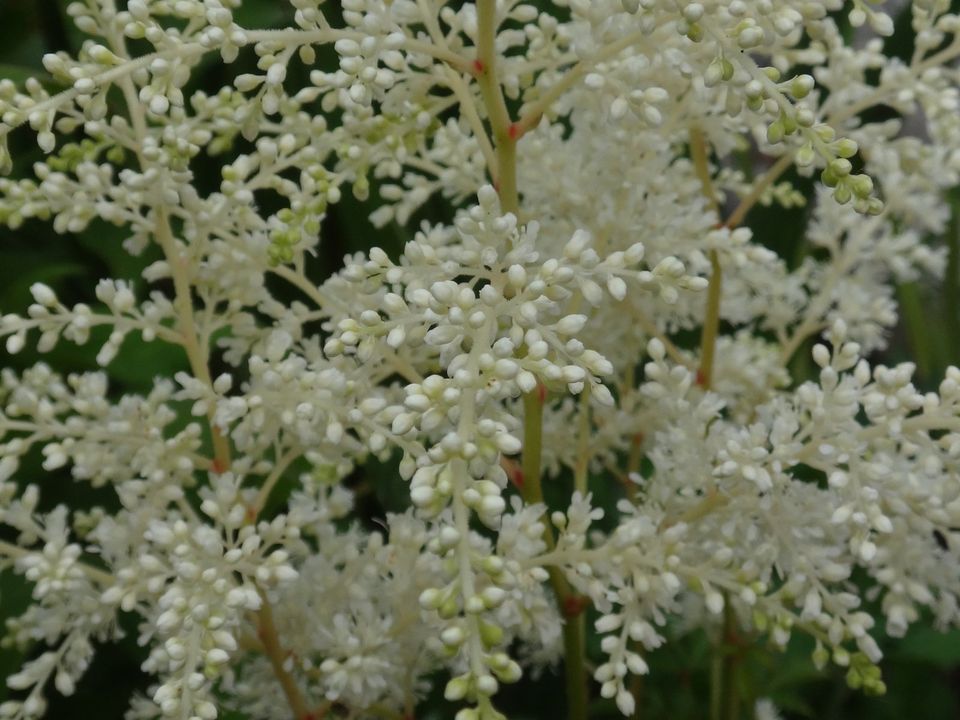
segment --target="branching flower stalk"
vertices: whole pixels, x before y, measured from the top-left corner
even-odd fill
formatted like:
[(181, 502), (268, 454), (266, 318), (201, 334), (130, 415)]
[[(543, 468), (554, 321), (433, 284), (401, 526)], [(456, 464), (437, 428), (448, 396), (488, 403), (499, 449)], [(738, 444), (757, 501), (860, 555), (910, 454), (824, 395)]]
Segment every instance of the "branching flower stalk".
[[(934, 393), (916, 388), (912, 363), (879, 364), (898, 316), (893, 286), (942, 274), (946, 250), (923, 239), (943, 232), (950, 217), (943, 195), (960, 181), (960, 19), (945, 0), (914, 0), (908, 7), (916, 52), (905, 62), (881, 52), (894, 21), (877, 3), (858, 0), (567, 0), (534, 5), (512, 0), (343, 0), (338, 14), (320, 0), (290, 0), (286, 27), (243, 28), (236, 0), (83, 0), (68, 9), (85, 41), (75, 57), (59, 51), (43, 58), (50, 82), (0, 83), (0, 200), (0, 222), (15, 234), (45, 223), (66, 236), (120, 227), (125, 251), (142, 260), (136, 277), (104, 278), (77, 304), (37, 281), (28, 308), (3, 308), (0, 331), (8, 355), (94, 344), (95, 373), (29, 360), (0, 374), (0, 563), (31, 583), (31, 606), (8, 624), (7, 638), (29, 658), (11, 678), (2, 720), (41, 719), (51, 693), (72, 695), (100, 645), (119, 638), (125, 615), (135, 616), (149, 690), (130, 699), (129, 719), (212, 720), (233, 709), (262, 720), (413, 717), (437, 676), (456, 720), (504, 719), (501, 685), (564, 666), (568, 718), (586, 720), (594, 703), (643, 716), (638, 677), (657, 685), (657, 649), (694, 631), (723, 636), (705, 716), (733, 719), (745, 714), (735, 668), (744, 643), (784, 647), (797, 632), (814, 638), (813, 663), (840, 667), (851, 687), (882, 694), (880, 635), (900, 637), (925, 614), (943, 628), (960, 625), (960, 370), (951, 366)], [(325, 217), (347, 192), (367, 204), (373, 229), (327, 278), (311, 275), (309, 257), (330, 251)], [(811, 202), (803, 260), (793, 265), (767, 248), (751, 209)], [(371, 489), (374, 460), (409, 492), (407, 509), (361, 518), (344, 481), (358, 476)], [(110, 508), (50, 507), (27, 458), (36, 451), (43, 470), (113, 494)], [(178, 346), (180, 371), (133, 388), (118, 382), (131, 345)], [(452, 222), (415, 221), (433, 197), (451, 205)], [(809, 345), (815, 377), (791, 376), (790, 359)], [(205, 61), (216, 54), (231, 84), (212, 88)], [(820, 181), (809, 198), (787, 179), (790, 168)], [(29, 169), (20, 161), (32, 136), (46, 156)], [(381, 249), (380, 232), (402, 233), (403, 247), (393, 254)], [(735, 152), (767, 169), (754, 177), (736, 169)], [(552, 484), (573, 490), (556, 508), (543, 501)], [(844, 17), (861, 30), (851, 46), (840, 26)]]

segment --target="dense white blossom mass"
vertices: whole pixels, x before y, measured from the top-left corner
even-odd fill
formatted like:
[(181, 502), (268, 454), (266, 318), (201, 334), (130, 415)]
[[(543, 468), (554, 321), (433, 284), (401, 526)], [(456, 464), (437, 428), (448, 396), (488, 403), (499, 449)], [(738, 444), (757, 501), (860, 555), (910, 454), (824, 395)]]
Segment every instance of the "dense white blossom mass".
[[(898, 315), (892, 284), (942, 272), (943, 251), (923, 241), (949, 219), (942, 192), (960, 182), (960, 19), (945, 0), (912, 1), (912, 52), (906, 60), (883, 54), (894, 21), (873, 0), (556, 0), (548, 11), (516, 1), (293, 0), (288, 29), (246, 29), (233, 19), (241, 0), (84, 0), (68, 7), (86, 41), (78, 55), (47, 54), (43, 64), (62, 91), (46, 83), (0, 81), (0, 164), (9, 171), (8, 135), (33, 131), (46, 159), (0, 182), (0, 221), (14, 229), (41, 219), (68, 236), (102, 222), (122, 227), (128, 252), (161, 251), (140, 277), (102, 279), (84, 303), (66, 306), (47, 285), (32, 285), (33, 305), (0, 318), (7, 353), (89, 341), (95, 327), (110, 328), (96, 358), (104, 371), (77, 373), (43, 364), (0, 375), (0, 524), (0, 562), (32, 582), (32, 604), (7, 630), (12, 642), (43, 649), (6, 681), (18, 698), (0, 705), (3, 720), (40, 718), (49, 693), (72, 694), (99, 644), (120, 636), (119, 616), (133, 612), (154, 686), (131, 701), (129, 719), (211, 720), (234, 706), (262, 720), (409, 717), (439, 670), (456, 720), (493, 720), (499, 686), (565, 660), (573, 719), (590, 691), (633, 713), (629, 676), (652, 672), (645, 655), (671, 638), (671, 617), (688, 628), (740, 628), (784, 646), (794, 632), (814, 636), (814, 662), (844, 665), (851, 686), (882, 693), (877, 633), (899, 636), (925, 612), (947, 627), (960, 621), (960, 369), (951, 368), (934, 394), (913, 387), (914, 365), (870, 366)], [(345, 193), (377, 197), (372, 224), (413, 226), (402, 252), (390, 257), (375, 233), (328, 279), (308, 277), (306, 259), (325, 250), (321, 221)], [(794, 206), (805, 199), (783, 173), (818, 177), (801, 262), (782, 259), (742, 224), (755, 204)], [(373, 457), (409, 483), (410, 508), (372, 531), (350, 521), (354, 498), (341, 482)], [(183, 348), (183, 371), (138, 395), (111, 391), (110, 370), (123, 343), (169, 343)], [(44, 487), (17, 481), (22, 458), (36, 449), (47, 472), (67, 467), (77, 482), (115, 490), (120, 510), (41, 509)], [(189, 79), (210, 58), (256, 60), (216, 93), (190, 90)], [(589, 689), (581, 685), (583, 608), (597, 609), (600, 648)], [(608, 531), (588, 481), (623, 487)], [(435, 196), (455, 208), (451, 223), (411, 222)], [(787, 369), (797, 353), (812, 353), (816, 379), (800, 383)], [(546, 508), (540, 483), (571, 487), (564, 507)], [(204, 195), (194, 171), (220, 167), (219, 190)], [(278, 513), (262, 512), (283, 480), (294, 488)], [(302, 299), (282, 304), (270, 291), (285, 283)], [(865, 612), (866, 597), (877, 600), (882, 617)], [(211, 359), (231, 370), (213, 377)]]

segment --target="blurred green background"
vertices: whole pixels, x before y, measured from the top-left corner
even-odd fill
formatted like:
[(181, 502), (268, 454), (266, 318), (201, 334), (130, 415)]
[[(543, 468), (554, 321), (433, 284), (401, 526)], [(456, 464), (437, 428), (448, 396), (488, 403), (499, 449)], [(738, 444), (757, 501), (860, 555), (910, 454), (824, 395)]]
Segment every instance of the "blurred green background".
[[(930, 720), (960, 719), (960, 632), (942, 634), (921, 623), (903, 641), (885, 644), (884, 676), (890, 690), (884, 698), (868, 698), (847, 689), (841, 671), (816, 672), (809, 660), (810, 642), (796, 637), (785, 654), (770, 650), (761, 641), (743, 656), (742, 690), (746, 698), (771, 697), (787, 718), (868, 718), (883, 720), (913, 716)], [(91, 300), (95, 282), (102, 277), (133, 278), (152, 257), (131, 258), (120, 249), (121, 230), (97, 222), (81, 235), (57, 236), (48, 224), (31, 221), (15, 232), (0, 227), (0, 313), (21, 311), (30, 303), (29, 284), (40, 281), (53, 286), (66, 304)], [(917, 361), (920, 385), (933, 389), (947, 365), (960, 363), (960, 195), (952, 195), (953, 221), (946, 237), (929, 239), (950, 246), (945, 282), (924, 281), (897, 288), (903, 317), (881, 362)], [(64, 49), (74, 53), (83, 40), (66, 19), (66, 0), (0, 0), (0, 77), (22, 82), (29, 76), (46, 78), (40, 60), (44, 53)], [(649, 658), (653, 673), (643, 680), (642, 701), (637, 717), (679, 720), (705, 718), (711, 647), (701, 632), (675, 640)], [(136, 645), (135, 618), (126, 617), (127, 640), (99, 649), (94, 663), (72, 698), (51, 697), (50, 718), (122, 718), (130, 693), (145, 690), (150, 680), (138, 669), (146, 653)], [(368, 247), (373, 239), (386, 249), (399, 248), (406, 234), (400, 227), (375, 232), (365, 219), (376, 200), (361, 205), (348, 197), (329, 214), (323, 229), (323, 254), (314, 267), (318, 280), (338, 266), (343, 254)], [(109, 369), (116, 394), (145, 390), (152, 378), (187, 368), (178, 350), (155, 343), (148, 346), (129, 341)], [(498, 704), (511, 720), (564, 718), (562, 675), (550, 672), (505, 689)], [(65, 501), (74, 507), (116, 506), (110, 490), (93, 491), (72, 481), (67, 472), (43, 473), (35, 456), (20, 472), (20, 481), (40, 483), (46, 507)], [(748, 218), (758, 237), (790, 260), (802, 257), (805, 208), (783, 211), (758, 208)], [(374, 493), (359, 505), (366, 521), (403, 506), (407, 491), (387, 466), (371, 467)], [(244, 0), (237, 20), (248, 28), (284, 25), (291, 13), (286, 0)], [(95, 370), (96, 341), (82, 348), (63, 343), (43, 360), (62, 370)], [(0, 619), (18, 615), (27, 603), (30, 587), (9, 572), (0, 576)], [(18, 175), (23, 175), (40, 156), (30, 132), (15, 132), (11, 145)], [(203, 66), (194, 81), (196, 88), (217, 89), (249, 62), (243, 59), (227, 71), (212, 60)], [(888, 51), (905, 57), (912, 47), (907, 14), (899, 18), (897, 35), (888, 40)], [(418, 709), (418, 718), (439, 720), (453, 716), (436, 691)], [(0, 649), (0, 678), (16, 671), (23, 657), (19, 650), (5, 646)], [(29, 351), (10, 358), (0, 349), (0, 367), (25, 368), (39, 359)], [(620, 717), (610, 703), (598, 701), (591, 718)], [(218, 165), (200, 169), (202, 190), (212, 189)], [(450, 215), (442, 203), (432, 203), (423, 213), (436, 219)], [(797, 378), (809, 372), (798, 352)], [(593, 490), (603, 492), (604, 479), (594, 477)], [(327, 3), (327, 9), (335, 15), (336, 3)], [(798, 182), (809, 193), (809, 182)]]

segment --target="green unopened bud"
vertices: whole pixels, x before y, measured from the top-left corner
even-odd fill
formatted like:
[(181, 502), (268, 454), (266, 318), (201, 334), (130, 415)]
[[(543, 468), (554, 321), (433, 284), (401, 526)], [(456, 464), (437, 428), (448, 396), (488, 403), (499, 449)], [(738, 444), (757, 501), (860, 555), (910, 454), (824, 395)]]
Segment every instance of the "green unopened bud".
[(768, 125), (766, 136), (767, 140), (770, 144), (777, 144), (783, 140), (785, 133), (784, 123), (783, 123), (781, 118)]
[(481, 620), (479, 624), (480, 636), (484, 644), (488, 649), (497, 646), (503, 641), (504, 633), (500, 626), (485, 620)]
[(848, 651), (841, 647), (836, 647), (833, 652), (833, 659), (834, 663), (842, 667), (844, 667), (850, 664), (850, 655)]
[(118, 145), (116, 145), (107, 150), (106, 157), (111, 163), (118, 164), (123, 164), (125, 157), (125, 152), (124, 148)]
[(459, 608), (455, 598), (451, 596), (444, 599), (442, 603), (436, 608), (441, 617), (445, 619), (451, 618), (457, 615), (459, 611)]
[(853, 192), (858, 198), (868, 198), (872, 193), (874, 186), (872, 179), (868, 176), (864, 174), (861, 174), (850, 177), (850, 185)]
[(306, 44), (300, 46), (298, 53), (301, 60), (305, 65), (312, 65), (316, 60), (316, 52), (312, 45)]
[(695, 43), (699, 43), (703, 37), (703, 28), (697, 23), (691, 23), (688, 28), (686, 35), (686, 37)]
[(818, 670), (822, 670), (829, 660), (829, 652), (823, 645), (818, 642), (817, 646), (812, 654), (812, 661), (814, 665)]
[(522, 670), (517, 662), (510, 660), (504, 667), (495, 669), (494, 672), (499, 679), (506, 683), (510, 683), (517, 682), (522, 676)]
[(847, 138), (842, 138), (833, 145), (833, 149), (840, 158), (849, 158), (854, 156), (858, 151), (858, 145), (854, 140)]
[(479, 720), (506, 720), (506, 716), (495, 709), (491, 704), (480, 708)]
[(89, 47), (88, 52), (92, 60), (99, 64), (107, 66), (114, 66), (123, 63), (122, 59), (104, 46), (99, 44), (95, 44)]
[(718, 84), (722, 81), (729, 81), (733, 76), (734, 72), (734, 68), (731, 62), (725, 58), (721, 57), (716, 57), (708, 66), (704, 74), (704, 84), (708, 87), (712, 87)]
[(836, 133), (834, 129), (828, 125), (820, 124), (814, 128), (814, 131), (823, 142), (832, 142), (836, 136)]
[(788, 135), (792, 135), (796, 131), (798, 126), (796, 121), (792, 114), (783, 114), (781, 117), (781, 121), (783, 125), (785, 133)]
[(352, 185), (352, 192), (355, 198), (360, 201), (364, 201), (368, 199), (370, 190), (370, 184), (366, 177), (361, 177)]
[(731, 61), (730, 61), (725, 58), (721, 58), (722, 79), (725, 81), (731, 80), (734, 74), (735, 69)]
[(831, 171), (838, 177), (847, 177), (850, 173), (852, 169), (852, 164), (846, 158), (838, 158), (831, 161), (828, 166)]
[[(470, 689), (470, 683), (468, 675), (462, 675), (453, 678), (447, 682), (444, 692), (444, 697), (449, 701), (454, 702), (462, 699), (466, 696)], [(458, 713), (457, 717), (460, 717)]]
[(845, 182), (838, 185), (833, 194), (835, 201), (842, 205), (848, 203), (852, 197), (852, 193), (849, 186), (849, 183)]
[(806, 73), (795, 77), (790, 84), (790, 94), (797, 99), (803, 99), (809, 94), (815, 85), (814, 78)]
[(483, 571), (492, 577), (496, 576), (503, 572), (505, 563), (500, 557), (490, 555), (483, 559), (480, 564)]
[(722, 58), (716, 58), (710, 62), (705, 71), (703, 76), (704, 84), (708, 87), (714, 87), (722, 81)]

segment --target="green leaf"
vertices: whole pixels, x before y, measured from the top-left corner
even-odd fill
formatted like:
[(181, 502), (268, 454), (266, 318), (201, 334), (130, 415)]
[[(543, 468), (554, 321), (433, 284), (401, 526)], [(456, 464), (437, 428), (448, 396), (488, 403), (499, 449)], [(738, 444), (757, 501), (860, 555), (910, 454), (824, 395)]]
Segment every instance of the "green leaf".
[(56, 85), (54, 78), (44, 71), (33, 67), (9, 63), (0, 63), (0, 79), (8, 79), (21, 86), (30, 78), (34, 78), (41, 82), (44, 86), (52, 86)]
[(928, 664), (943, 669), (947, 669), (960, 665), (960, 630), (955, 630), (945, 633), (941, 633), (930, 627), (917, 626), (902, 640), (895, 646), (890, 658), (904, 662)]

